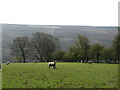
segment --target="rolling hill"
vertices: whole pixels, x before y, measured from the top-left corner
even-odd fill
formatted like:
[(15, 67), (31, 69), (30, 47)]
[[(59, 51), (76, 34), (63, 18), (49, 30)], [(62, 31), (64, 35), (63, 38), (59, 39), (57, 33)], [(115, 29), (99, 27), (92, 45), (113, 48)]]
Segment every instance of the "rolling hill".
[(23, 35), (31, 37), (33, 33), (38, 32), (42, 32), (53, 35), (54, 36), (59, 38), (59, 40), (60, 46), (62, 50), (68, 50), (68, 48), (72, 45), (73, 45), (75, 38), (76, 40), (76, 35), (77, 33), (83, 35), (84, 35), (90, 39), (91, 44), (95, 43), (99, 43), (107, 47), (110, 47), (112, 43), (112, 41), (114, 38), (114, 37), (118, 32), (118, 28), (116, 27), (106, 27), (100, 26), (102, 27), (98, 26), (100, 27), (94, 26), (72, 26), (56, 25), (27, 25), (11, 24), (2, 24), (2, 54), (3, 62), (5, 62), (7, 60), (11, 60), (9, 45), (11, 44), (13, 39), (16, 37), (21, 36), (25, 36)]

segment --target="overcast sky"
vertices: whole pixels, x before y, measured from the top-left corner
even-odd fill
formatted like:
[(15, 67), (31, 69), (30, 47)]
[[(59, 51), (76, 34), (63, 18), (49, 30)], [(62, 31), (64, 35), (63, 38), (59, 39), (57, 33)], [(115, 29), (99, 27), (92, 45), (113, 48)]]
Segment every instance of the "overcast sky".
[(120, 0), (0, 0), (0, 23), (19, 24), (28, 24), (47, 25), (81, 25), (98, 26), (117, 26), (118, 24), (118, 1)]

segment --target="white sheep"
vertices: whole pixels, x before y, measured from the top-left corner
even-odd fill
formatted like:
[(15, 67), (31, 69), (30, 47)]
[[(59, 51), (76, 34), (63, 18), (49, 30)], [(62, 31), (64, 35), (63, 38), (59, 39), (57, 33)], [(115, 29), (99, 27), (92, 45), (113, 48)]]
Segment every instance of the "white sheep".
[(37, 63), (37, 60), (34, 60), (33, 63)]
[(52, 66), (55, 70), (57, 61), (53, 61), (55, 62), (49, 62), (48, 65), (49, 68)]
[(11, 63), (8, 61), (5, 63), (8, 65)]
[(83, 61), (84, 60), (81, 60), (81, 64)]
[(88, 61), (89, 64), (92, 64), (92, 61)]

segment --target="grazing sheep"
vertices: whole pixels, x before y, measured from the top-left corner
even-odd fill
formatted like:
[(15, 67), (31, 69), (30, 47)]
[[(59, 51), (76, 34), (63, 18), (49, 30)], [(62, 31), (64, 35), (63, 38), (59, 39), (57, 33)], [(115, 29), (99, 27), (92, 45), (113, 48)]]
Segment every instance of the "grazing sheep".
[(55, 62), (49, 62), (48, 65), (50, 69), (51, 65), (55, 70), (57, 61), (53, 61)]
[(84, 60), (81, 60), (81, 64), (83, 61)]
[(90, 61), (87, 62), (90, 64), (92, 64), (92, 62)]
[(5, 63), (8, 65), (11, 63), (8, 61)]
[(37, 63), (37, 60), (34, 60), (33, 63)]

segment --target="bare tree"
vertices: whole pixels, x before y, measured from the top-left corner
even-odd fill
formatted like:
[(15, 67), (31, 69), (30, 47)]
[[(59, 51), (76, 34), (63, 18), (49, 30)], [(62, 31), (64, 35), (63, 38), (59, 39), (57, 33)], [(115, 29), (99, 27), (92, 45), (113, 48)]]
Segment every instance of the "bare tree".
[(23, 62), (25, 63), (26, 61), (26, 57), (28, 56), (29, 50), (29, 38), (25, 36), (21, 37), (16, 37), (13, 41), (13, 42), (10, 46), (11, 51), (11, 55), (17, 57), (22, 57)]
[(32, 48), (31, 52), (31, 56), (40, 61), (47, 61), (45, 60), (50, 61), (48, 60), (52, 58), (50, 58), (52, 52), (54, 52), (59, 46), (58, 42), (58, 38), (54, 37), (51, 35), (39, 32), (36, 33), (32, 35), (34, 36), (31, 38), (31, 50)]

